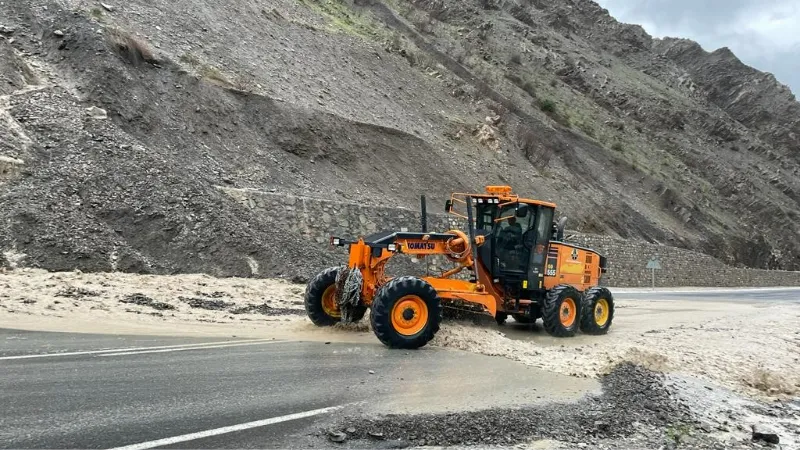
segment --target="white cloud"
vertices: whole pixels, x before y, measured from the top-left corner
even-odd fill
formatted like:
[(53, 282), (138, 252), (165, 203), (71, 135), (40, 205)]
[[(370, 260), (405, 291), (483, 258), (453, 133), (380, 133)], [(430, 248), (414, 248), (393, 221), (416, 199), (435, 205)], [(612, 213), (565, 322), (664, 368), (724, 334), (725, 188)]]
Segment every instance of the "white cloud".
[(800, 5), (788, 3), (780, 5), (775, 5), (771, 8), (745, 11), (741, 14), (732, 32), (735, 33), (737, 28), (751, 33), (770, 45), (778, 52), (789, 50), (800, 44)]
[(800, 91), (800, 74), (796, 71), (800, 58), (800, 1), (796, 0), (597, 0), (600, 5), (608, 9), (612, 15), (623, 22), (639, 24), (652, 35), (658, 37), (683, 37), (695, 40), (707, 50), (712, 51), (721, 47), (728, 47), (746, 63), (762, 70), (774, 73), (778, 79), (793, 86), (795, 91)]

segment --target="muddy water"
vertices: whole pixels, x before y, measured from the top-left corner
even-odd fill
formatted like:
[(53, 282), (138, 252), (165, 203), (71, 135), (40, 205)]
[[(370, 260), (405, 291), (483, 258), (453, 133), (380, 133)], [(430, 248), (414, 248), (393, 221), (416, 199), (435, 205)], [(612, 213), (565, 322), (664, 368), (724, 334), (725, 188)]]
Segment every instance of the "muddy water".
[(601, 393), (598, 380), (566, 376), (519, 364), (508, 359), (481, 355), (460, 351), (449, 351), (433, 348), (427, 348), (417, 351), (404, 351), (402, 357), (396, 357), (399, 351), (389, 350), (378, 344), (348, 346), (340, 351), (359, 354), (367, 360), (391, 358), (399, 361), (387, 372), (383, 364), (378, 383), (385, 397), (383, 401), (361, 406), (364, 411), (370, 413), (434, 413), (483, 409), (497, 407), (511, 407), (553, 402), (575, 401), (586, 395)]

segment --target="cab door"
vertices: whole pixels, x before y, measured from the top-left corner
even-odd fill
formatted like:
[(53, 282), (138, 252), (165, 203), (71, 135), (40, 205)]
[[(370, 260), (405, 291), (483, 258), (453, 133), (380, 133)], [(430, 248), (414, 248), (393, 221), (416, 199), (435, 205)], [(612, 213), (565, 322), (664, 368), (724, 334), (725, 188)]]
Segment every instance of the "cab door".
[(553, 209), (545, 206), (535, 206), (536, 210), (535, 221), (532, 227), (527, 231), (523, 237), (523, 244), (529, 251), (529, 258), (526, 288), (532, 290), (543, 288), (544, 277), (546, 273), (546, 269), (545, 265), (547, 258), (547, 253), (552, 229)]
[(498, 212), (498, 217), (494, 219), (493, 238), (494, 259), (497, 270), (493, 275), (507, 281), (524, 285), (528, 275), (528, 263), (530, 259), (530, 249), (524, 246), (523, 237), (534, 225), (536, 212), (535, 207), (525, 204), (514, 204), (503, 206)]

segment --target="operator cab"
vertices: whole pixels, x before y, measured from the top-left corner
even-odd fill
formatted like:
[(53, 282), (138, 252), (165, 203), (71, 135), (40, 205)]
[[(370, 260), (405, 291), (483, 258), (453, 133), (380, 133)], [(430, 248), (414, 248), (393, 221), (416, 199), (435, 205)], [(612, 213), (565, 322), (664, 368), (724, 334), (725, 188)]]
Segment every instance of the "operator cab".
[(505, 293), (530, 299), (535, 290), (543, 289), (543, 283), (546, 270), (545, 266), (549, 244), (556, 226), (553, 222), (554, 212), (556, 205), (548, 202), (520, 198), (507, 186), (487, 186), (485, 194), (454, 194), (446, 205), (446, 211), (466, 219), (468, 215), (460, 214), (454, 210), (457, 203), (468, 207), (467, 196), (473, 199), (475, 233), (484, 237), (484, 244), (478, 248), (478, 258), (492, 278), (494, 283), (504, 286)]
[(500, 204), (476, 202), (476, 232), (486, 237), (486, 243), (479, 248), (479, 257), (486, 268), (499, 283), (512, 288), (517, 286), (526, 291), (539, 288), (545, 274), (544, 265), (553, 223), (554, 208), (548, 206), (517, 201)]

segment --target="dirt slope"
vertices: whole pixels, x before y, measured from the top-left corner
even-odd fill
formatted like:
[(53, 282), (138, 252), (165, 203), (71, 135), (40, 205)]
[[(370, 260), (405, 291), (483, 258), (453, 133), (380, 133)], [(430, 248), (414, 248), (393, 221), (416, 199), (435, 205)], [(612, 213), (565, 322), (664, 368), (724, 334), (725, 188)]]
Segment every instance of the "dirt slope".
[(419, 193), (428, 193), (436, 205), (452, 190), (479, 189), (488, 183), (509, 183), (521, 192), (556, 201), (578, 229), (702, 249), (732, 263), (771, 268), (800, 269), (797, 101), (772, 78), (740, 64), (732, 55), (703, 52), (682, 41), (654, 41), (639, 28), (619, 24), (593, 2), (433, 1), (394, 2), (313, 0), (124, 2), (21, 0), (0, 5), (0, 99), (0, 264), (162, 273), (193, 272), (241, 276), (310, 273), (332, 261), (328, 251), (305, 240), (294, 224), (282, 222), (280, 212), (258, 215), (227, 198), (218, 185), (363, 201), (372, 204), (414, 206)]

